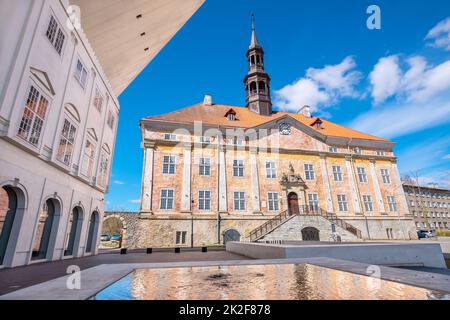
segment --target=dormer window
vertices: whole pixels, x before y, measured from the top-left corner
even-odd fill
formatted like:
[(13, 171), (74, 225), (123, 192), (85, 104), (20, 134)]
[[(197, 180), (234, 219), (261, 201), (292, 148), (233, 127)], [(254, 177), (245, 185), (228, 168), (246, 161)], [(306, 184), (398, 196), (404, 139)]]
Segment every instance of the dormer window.
[(167, 140), (172, 141), (176, 140), (176, 135), (168, 133), (164, 134), (164, 139)]
[(359, 147), (355, 147), (354, 149), (353, 147), (353, 153), (357, 154), (361, 154), (362, 152), (362, 151)]
[(378, 150), (377, 153), (378, 156), (385, 156), (385, 151), (383, 150)]
[(236, 112), (232, 109), (230, 109), (225, 115), (229, 121), (236, 121)]
[(323, 128), (322, 125), (323, 121), (319, 118), (318, 118), (310, 125), (313, 126), (317, 129), (321, 129)]

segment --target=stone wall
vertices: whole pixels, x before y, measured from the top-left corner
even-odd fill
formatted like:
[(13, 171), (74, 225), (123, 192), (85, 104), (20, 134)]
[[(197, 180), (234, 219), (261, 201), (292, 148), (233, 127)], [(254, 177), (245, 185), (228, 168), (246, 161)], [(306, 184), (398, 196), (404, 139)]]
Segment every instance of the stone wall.
[(123, 236), (124, 238), (122, 244), (123, 247), (136, 247), (136, 237), (138, 225), (138, 213), (134, 212), (105, 212), (103, 222), (104, 222), (108, 219), (115, 218), (119, 219), (122, 223), (123, 229)]
[[(302, 230), (307, 227), (313, 227), (319, 230), (320, 241), (333, 241), (332, 234), (333, 236), (331, 222), (320, 216), (303, 216), (299, 215), (291, 219), (261, 239), (262, 241), (281, 240), (293, 240), (302, 241)], [(345, 242), (357, 241), (361, 240), (354, 235), (340, 227), (336, 225), (336, 234), (340, 236), (341, 240)]]

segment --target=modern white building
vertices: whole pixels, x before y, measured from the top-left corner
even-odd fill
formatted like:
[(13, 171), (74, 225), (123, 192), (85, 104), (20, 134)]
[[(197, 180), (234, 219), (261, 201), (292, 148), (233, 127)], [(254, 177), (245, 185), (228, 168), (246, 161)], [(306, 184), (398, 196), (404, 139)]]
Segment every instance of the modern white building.
[[(117, 97), (202, 4), (205, 0), (132, 0), (126, 1), (86, 0), (0, 0), (0, 268), (26, 265), (31, 263), (91, 255), (96, 253), (101, 221), (104, 211), (104, 194), (107, 192), (120, 106)], [(81, 11), (81, 20), (74, 14)]]

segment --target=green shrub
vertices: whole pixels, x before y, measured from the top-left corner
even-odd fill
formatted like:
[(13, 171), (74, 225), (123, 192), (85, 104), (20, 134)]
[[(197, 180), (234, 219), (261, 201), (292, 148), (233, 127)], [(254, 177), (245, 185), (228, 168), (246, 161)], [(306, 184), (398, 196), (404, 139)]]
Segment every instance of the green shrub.
[(436, 233), (437, 236), (444, 237), (450, 237), (450, 232), (449, 230), (445, 231), (443, 231), (437, 230)]

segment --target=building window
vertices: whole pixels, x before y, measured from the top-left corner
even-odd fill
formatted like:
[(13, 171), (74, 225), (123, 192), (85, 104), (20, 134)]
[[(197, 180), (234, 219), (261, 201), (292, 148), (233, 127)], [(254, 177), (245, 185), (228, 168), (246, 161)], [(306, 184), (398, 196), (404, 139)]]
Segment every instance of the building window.
[(266, 161), (266, 178), (271, 179), (275, 179), (277, 177), (276, 168), (275, 162), (268, 161), (267, 163)]
[(82, 174), (90, 178), (92, 175), (95, 153), (95, 146), (90, 140), (86, 140), (84, 151), (82, 167)]
[(98, 183), (99, 185), (105, 188), (107, 184), (108, 176), (109, 157), (105, 151), (102, 151), (100, 162), (99, 172)]
[(211, 193), (210, 191), (202, 190), (203, 191), (199, 191), (199, 198), (198, 202), (199, 210), (211, 210)]
[(316, 193), (310, 193), (309, 192), (308, 197), (309, 210), (313, 212), (318, 212), (319, 210), (319, 205), (318, 194)]
[(64, 119), (64, 122), (60, 138), (57, 155), (57, 159), (63, 163), (68, 166), (70, 165), (71, 159), (73, 153), (75, 137), (76, 137), (76, 126), (67, 119)]
[(305, 176), (306, 180), (314, 180), (315, 178), (314, 168), (312, 164), (304, 164)]
[(373, 206), (372, 197), (369, 195), (363, 195), (363, 200), (365, 208), (365, 211), (370, 212), (374, 211), (373, 210)]
[(244, 175), (244, 165), (243, 160), (234, 160), (233, 163), (233, 176), (236, 177), (243, 177)]
[(236, 136), (234, 136), (233, 139), (233, 145), (239, 146), (243, 145), (243, 141), (244, 141), (242, 137)]
[(56, 51), (61, 55), (61, 54), (65, 39), (65, 35), (53, 16), (51, 16), (50, 19), (48, 27), (46, 33), (46, 35), (48, 39), (52, 44)]
[(98, 87), (96, 87), (95, 92), (94, 102), (93, 103), (96, 109), (101, 113), (102, 109), (103, 99), (103, 97)]
[(78, 81), (82, 88), (85, 89), (87, 81), (87, 74), (88, 76), (87, 70), (79, 58), (77, 61), (77, 64), (75, 72), (75, 77)]
[(168, 155), (163, 157), (163, 174), (175, 174), (175, 156), (171, 155)]
[(200, 158), (199, 169), (199, 175), (202, 176), (210, 176), (211, 173), (210, 158)]
[(362, 152), (361, 148), (357, 147), (353, 148), (353, 153), (358, 154), (362, 154)]
[(363, 167), (359, 167), (357, 168), (357, 172), (359, 179), (359, 181), (362, 183), (367, 183), (367, 176), (365, 170), (365, 168)]
[(348, 210), (348, 204), (347, 200), (346, 195), (342, 194), (338, 194), (337, 196), (338, 202), (339, 211), (342, 212), (347, 212)]
[(169, 210), (173, 209), (174, 193), (175, 192), (171, 189), (162, 189), (160, 192), (160, 209), (163, 210)]
[(390, 212), (395, 212), (397, 211), (395, 197), (393, 196), (387, 196), (388, 204)]
[(235, 121), (236, 119), (236, 115), (233, 113), (229, 113), (227, 116), (228, 120), (231, 121)]
[(414, 207), (415, 206), (415, 202), (412, 200), (410, 200), (410, 206)]
[(209, 136), (200, 136), (199, 139), (200, 142), (203, 143), (211, 143), (211, 137)]
[(245, 192), (234, 192), (233, 194), (234, 206), (234, 210), (237, 211), (245, 211)]
[(31, 85), (26, 104), (21, 120), (18, 131), (18, 136), (29, 142), (35, 146), (38, 145), (48, 107), (48, 100), (33, 86)]
[(187, 231), (176, 231), (176, 245), (182, 245), (186, 244), (186, 241)]
[(377, 150), (377, 155), (380, 156), (385, 156), (385, 151), (383, 150)]
[(341, 168), (341, 166), (332, 166), (333, 175), (334, 181), (342, 181), (343, 179)]
[(381, 174), (383, 183), (388, 184), (390, 183), (390, 178), (389, 174), (388, 169), (381, 169)]
[(113, 113), (110, 109), (108, 112), (108, 114), (107, 123), (111, 130), (112, 129), (114, 128), (115, 118)]
[(164, 139), (167, 140), (172, 141), (176, 140), (176, 135), (170, 133), (166, 133), (165, 135), (164, 133)]
[(279, 197), (278, 193), (273, 192), (269, 192), (268, 195), (268, 205), (269, 211), (279, 211)]
[(338, 151), (337, 147), (329, 147), (329, 152), (332, 153), (337, 153)]

